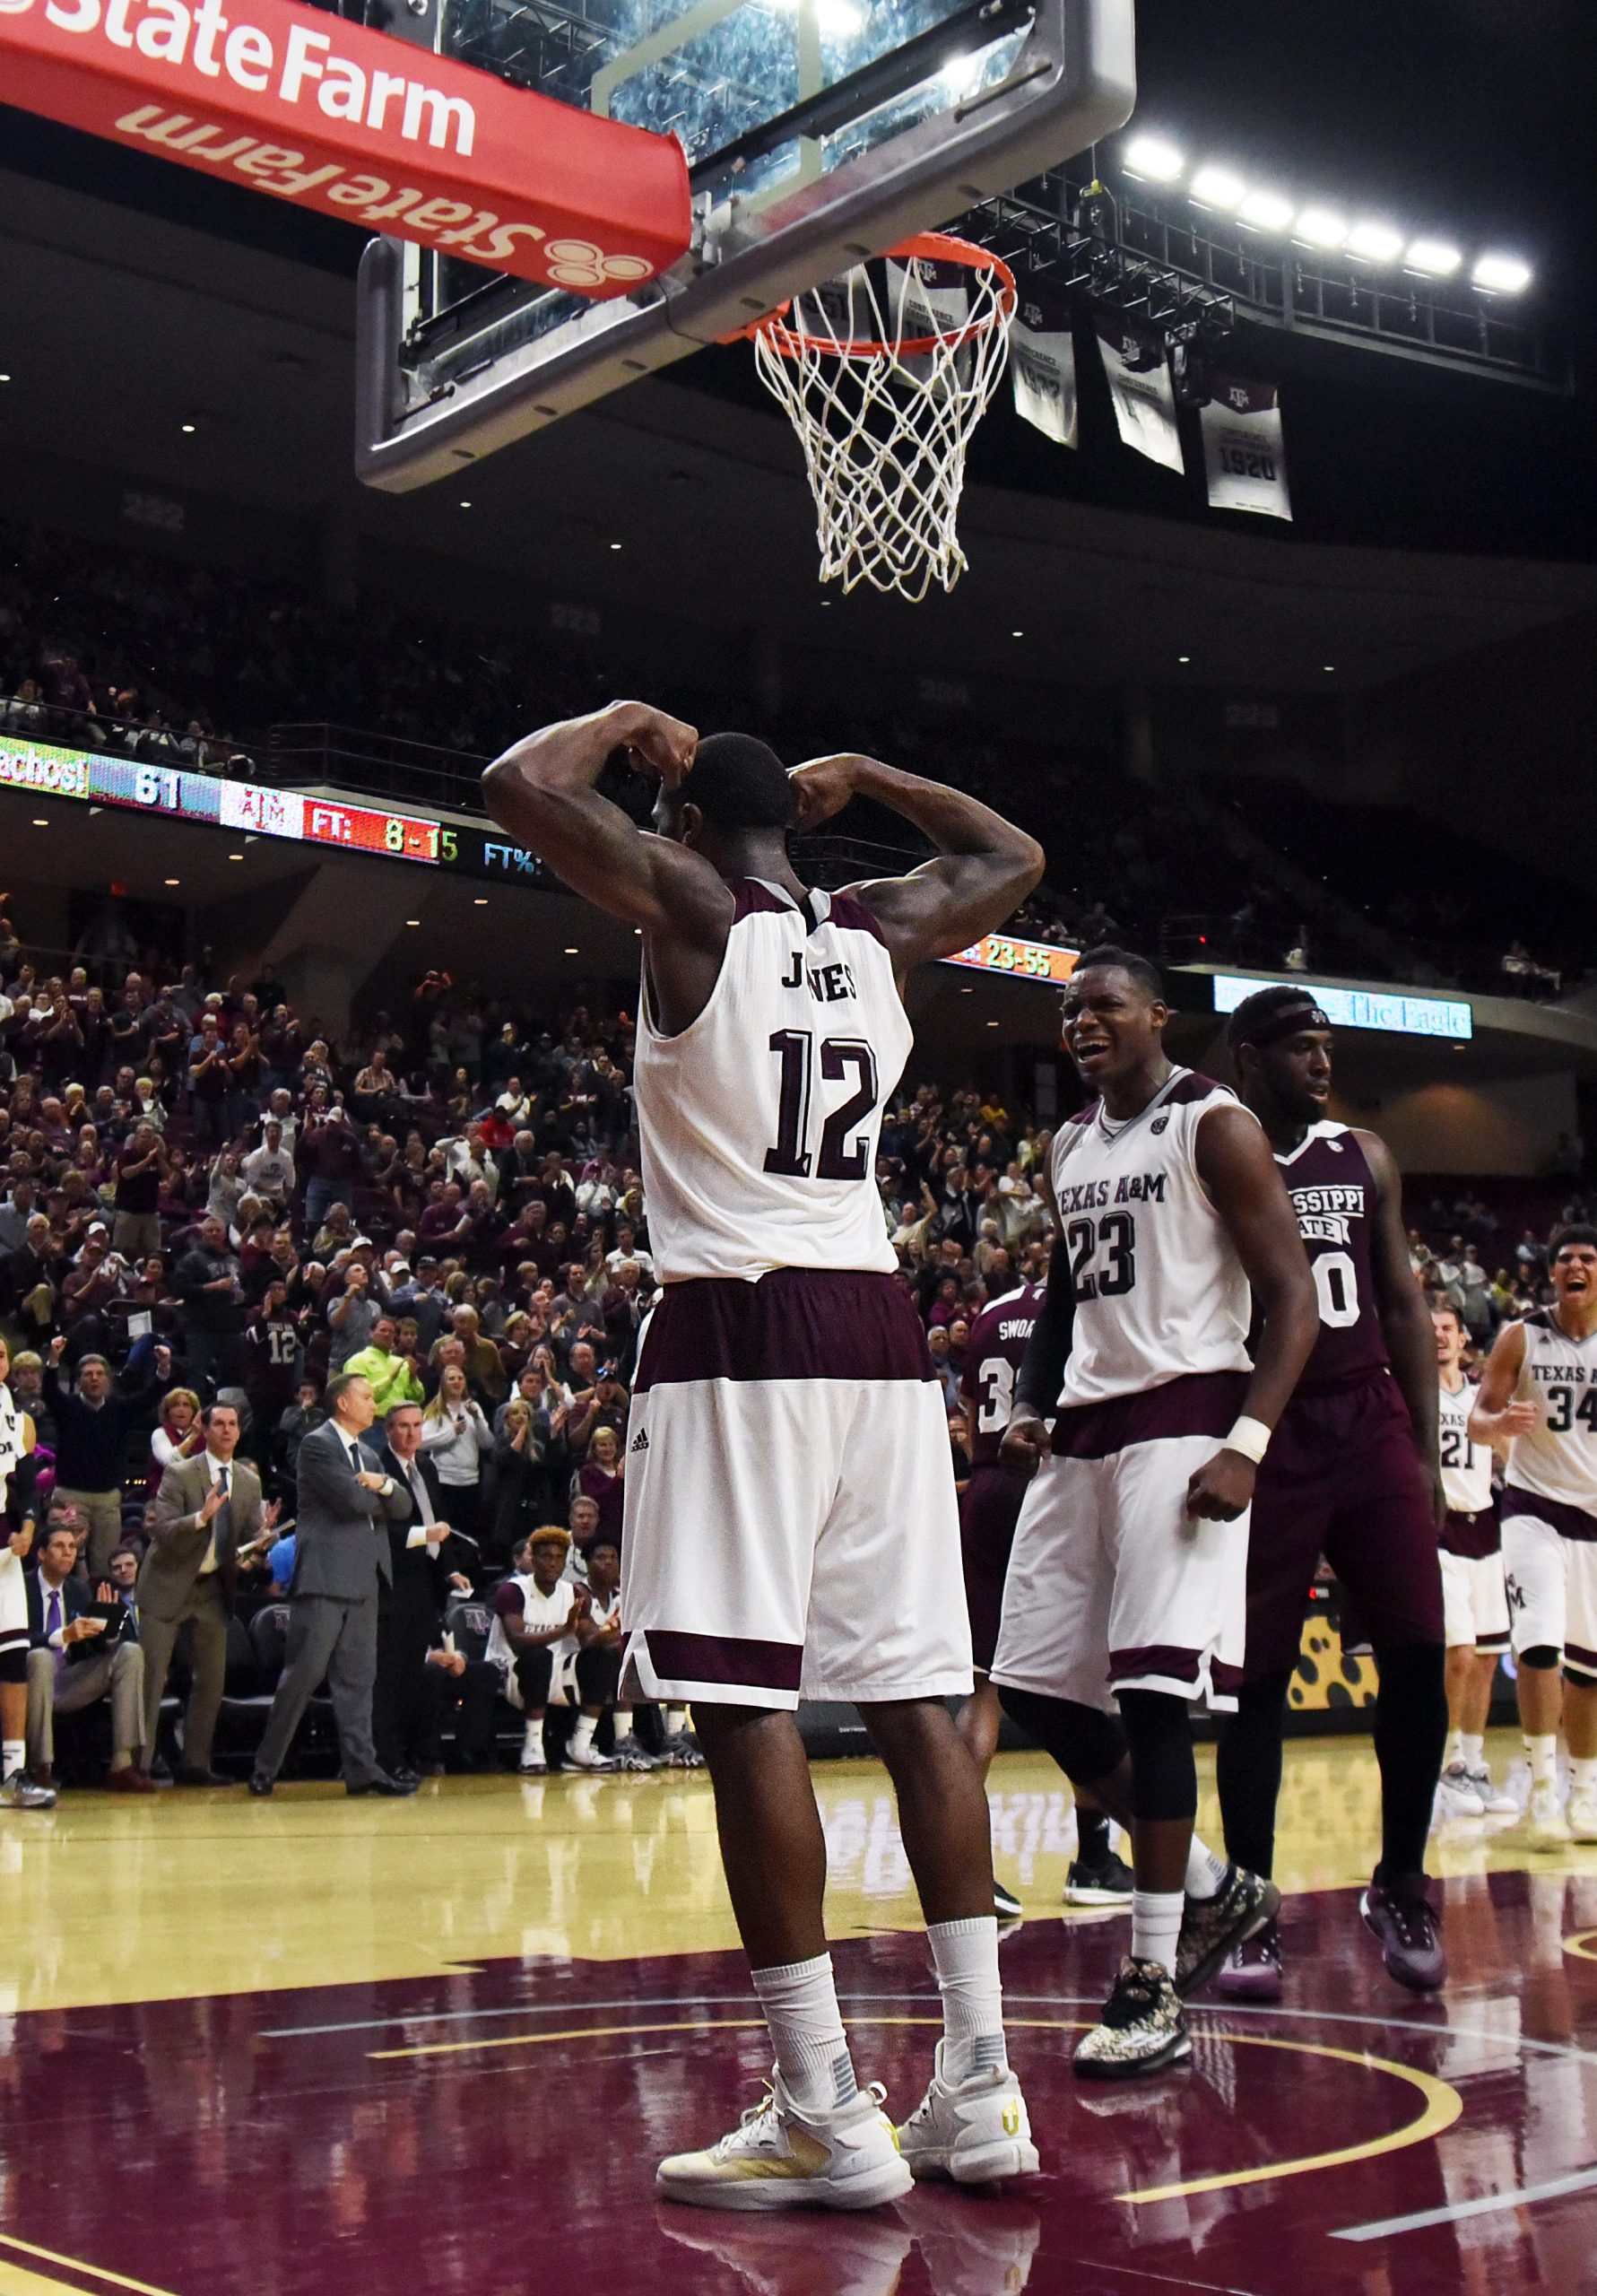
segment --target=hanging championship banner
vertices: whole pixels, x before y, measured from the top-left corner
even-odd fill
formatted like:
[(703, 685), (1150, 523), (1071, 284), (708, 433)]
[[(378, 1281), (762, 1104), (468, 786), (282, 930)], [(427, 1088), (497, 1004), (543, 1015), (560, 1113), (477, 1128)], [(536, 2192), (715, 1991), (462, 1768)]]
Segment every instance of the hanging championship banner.
[(1216, 375), (1211, 400), (1200, 410), (1209, 507), (1256, 513), (1291, 520), (1285, 466), (1283, 428), (1275, 386), (1230, 376)]
[(1185, 469), (1177, 426), (1173, 388), (1162, 339), (1110, 317), (1101, 315), (1095, 319), (1101, 356), (1114, 405), (1121, 441), (1159, 465), (1179, 473)]
[(1023, 288), (1011, 333), (1011, 370), (1016, 413), (1059, 444), (1074, 448), (1078, 441), (1078, 399), (1073, 344), (1065, 298), (1043, 285), (1029, 283)]

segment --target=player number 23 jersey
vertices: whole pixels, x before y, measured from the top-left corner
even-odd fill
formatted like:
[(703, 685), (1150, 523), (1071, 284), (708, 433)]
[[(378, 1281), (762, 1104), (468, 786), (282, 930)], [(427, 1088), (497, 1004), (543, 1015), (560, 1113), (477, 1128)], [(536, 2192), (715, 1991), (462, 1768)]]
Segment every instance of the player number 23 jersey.
[(883, 1104), (902, 1074), (913, 1039), (887, 946), (869, 909), (848, 895), (811, 891), (807, 915), (781, 887), (750, 879), (732, 887), (737, 904), (716, 985), (698, 1020), (673, 1036), (657, 1030), (647, 978), (641, 996), (634, 1080), (651, 1249), (664, 1283), (710, 1276), (756, 1279), (777, 1266), (893, 1272), (895, 1264), (874, 1177)]
[(1188, 1374), (1247, 1370), (1250, 1290), (1235, 1248), (1198, 1176), (1194, 1157), (1197, 1129), (1204, 1114), (1220, 1105), (1239, 1105), (1225, 1088), (1186, 1069), (1177, 1069), (1141, 1114), (1121, 1125), (1106, 1121), (1097, 1102), (1055, 1134), (1051, 1172), (1072, 1273), (1076, 1314), (1060, 1403), (1063, 1409), (1146, 1390)]

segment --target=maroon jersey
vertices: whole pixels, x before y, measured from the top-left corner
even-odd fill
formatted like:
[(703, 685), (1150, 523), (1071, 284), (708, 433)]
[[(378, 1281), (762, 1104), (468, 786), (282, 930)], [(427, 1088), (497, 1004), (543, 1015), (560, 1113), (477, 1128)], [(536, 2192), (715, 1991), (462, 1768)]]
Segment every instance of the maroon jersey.
[(1043, 1300), (1042, 1288), (1025, 1283), (984, 1309), (970, 1329), (960, 1392), (965, 1403), (976, 1406), (972, 1467), (990, 1466), (997, 1463), (1002, 1437), (1010, 1417), (1015, 1381)]
[(1389, 1355), (1377, 1312), (1369, 1236), (1377, 1202), (1377, 1186), (1354, 1131), (1340, 1123), (1326, 1121), (1313, 1126), (1298, 1149), (1275, 1158), (1295, 1209), (1315, 1284), (1320, 1322), (1318, 1335), (1296, 1394), (1332, 1393), (1389, 1369)]

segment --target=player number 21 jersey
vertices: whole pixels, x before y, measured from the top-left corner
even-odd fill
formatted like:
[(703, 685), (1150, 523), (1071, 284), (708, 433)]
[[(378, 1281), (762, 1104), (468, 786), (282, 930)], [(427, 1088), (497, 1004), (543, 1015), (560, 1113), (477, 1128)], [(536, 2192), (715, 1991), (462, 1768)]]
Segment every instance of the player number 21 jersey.
[(1237, 1253), (1197, 1173), (1194, 1157), (1198, 1125), (1208, 1109), (1238, 1103), (1225, 1088), (1188, 1070), (1177, 1068), (1141, 1113), (1124, 1123), (1107, 1122), (1097, 1102), (1056, 1133), (1050, 1161), (1056, 1203), (1072, 1271), (1075, 1320), (1059, 1404), (1065, 1409), (1146, 1390), (1189, 1374), (1246, 1370), (1250, 1292)]
[(782, 887), (748, 879), (732, 886), (736, 905), (718, 979), (699, 1019), (673, 1036), (658, 1030), (646, 976), (641, 995), (634, 1079), (651, 1250), (663, 1283), (705, 1277), (757, 1278), (777, 1266), (893, 1272), (896, 1267), (874, 1177), (883, 1104), (901, 1076), (913, 1039), (888, 949), (871, 911), (851, 896), (811, 891), (807, 915)]

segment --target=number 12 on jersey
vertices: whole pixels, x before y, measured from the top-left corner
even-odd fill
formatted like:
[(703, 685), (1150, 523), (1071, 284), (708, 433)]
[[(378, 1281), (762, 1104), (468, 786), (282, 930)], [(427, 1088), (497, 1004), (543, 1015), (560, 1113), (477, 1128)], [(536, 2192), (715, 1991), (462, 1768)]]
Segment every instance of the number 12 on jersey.
[(819, 1046), (820, 1080), (837, 1084), (853, 1079), (857, 1088), (826, 1118), (817, 1153), (808, 1145), (814, 1097), (816, 1048), (812, 1031), (784, 1029), (770, 1035), (768, 1048), (780, 1064), (777, 1137), (764, 1156), (764, 1170), (776, 1175), (836, 1181), (860, 1181), (869, 1178), (867, 1141), (849, 1137), (866, 1125), (878, 1102), (878, 1081), (874, 1052), (869, 1044), (858, 1039), (826, 1038)]

